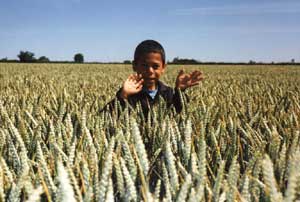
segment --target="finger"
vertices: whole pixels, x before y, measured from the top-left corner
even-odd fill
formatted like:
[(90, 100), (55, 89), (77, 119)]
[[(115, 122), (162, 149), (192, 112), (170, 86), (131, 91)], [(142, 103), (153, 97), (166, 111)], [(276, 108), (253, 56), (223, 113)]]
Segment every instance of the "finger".
[(202, 72), (197, 70), (193, 71), (192, 73), (197, 75), (202, 74)]
[(136, 84), (139, 82), (137, 78), (134, 78), (133, 83)]
[(200, 84), (199, 83), (199, 82), (193, 82), (188, 85), (190, 87)]
[(139, 80), (142, 79), (142, 74), (138, 74), (138, 78)]
[(142, 77), (142, 75), (141, 74), (137, 74), (135, 77), (135, 82), (137, 83), (141, 81)]
[(135, 89), (136, 88), (142, 85), (143, 85), (144, 80), (142, 79), (140, 80), (135, 83), (134, 84)]
[(181, 68), (178, 74), (178, 76), (180, 76), (184, 74), (184, 70), (182, 69)]
[(140, 81), (134, 83), (134, 87), (136, 88), (141, 85), (143, 85), (143, 81), (140, 80)]
[(199, 81), (203, 80), (204, 77), (201, 75), (199, 75), (191, 80), (194, 82), (195, 81)]
[(137, 80), (138, 76), (137, 74), (134, 74), (133, 77), (134, 82), (137, 82), (138, 78)]
[(137, 84), (138, 85), (142, 85), (144, 81), (143, 79), (142, 79), (138, 81)]
[(139, 83), (142, 79), (143, 81), (141, 82), (144, 82), (144, 80), (141, 73), (140, 75), (139, 73), (138, 77), (138, 81)]
[(187, 82), (191, 79), (190, 75), (187, 74), (183, 76), (182, 81)]
[(141, 91), (143, 86), (144, 85), (139, 85), (139, 87), (138, 85), (136, 89), (139, 91)]
[(132, 74), (128, 77), (128, 81), (133, 81), (134, 75)]
[(194, 71), (193, 73), (192, 71), (191, 77), (194, 78), (195, 78), (202, 74), (202, 72), (198, 71)]
[(134, 76), (134, 82), (137, 83), (138, 83), (140, 79), (138, 74), (137, 74), (135, 75)]
[(202, 74), (203, 72), (199, 70), (196, 70), (193, 72)]
[(198, 76), (197, 77), (201, 75), (202, 75), (204, 74), (200, 71), (196, 71), (196, 73), (194, 73)]
[(202, 80), (204, 79), (204, 76), (203, 75), (199, 75), (197, 78), (197, 79)]
[(191, 79), (192, 82), (197, 81), (199, 81), (203, 79), (203, 76), (201, 75), (194, 75)]
[(197, 73), (193, 72), (191, 73), (190, 74), (190, 78), (192, 79), (196, 78), (196, 74)]

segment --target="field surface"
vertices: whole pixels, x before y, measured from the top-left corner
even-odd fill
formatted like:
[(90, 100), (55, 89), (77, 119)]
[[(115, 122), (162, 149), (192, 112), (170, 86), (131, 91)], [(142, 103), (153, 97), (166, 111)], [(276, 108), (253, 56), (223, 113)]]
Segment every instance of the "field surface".
[[(127, 108), (117, 116), (100, 111), (113, 97), (132, 70), (130, 65), (62, 64), (12, 64), (0, 63), (0, 201), (215, 201), (300, 201), (300, 66), (184, 66), (185, 71), (200, 70), (204, 72), (205, 80), (198, 86), (185, 91), (189, 98), (188, 104), (183, 100), (185, 108), (180, 114), (172, 114), (161, 101), (145, 118), (139, 107), (129, 114)], [(181, 66), (169, 65), (161, 80), (173, 88), (176, 77)]]

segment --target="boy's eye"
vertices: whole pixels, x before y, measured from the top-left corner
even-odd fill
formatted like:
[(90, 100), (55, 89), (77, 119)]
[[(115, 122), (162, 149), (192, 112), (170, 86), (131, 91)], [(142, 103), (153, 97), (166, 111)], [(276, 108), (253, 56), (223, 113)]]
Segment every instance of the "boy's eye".
[(158, 69), (159, 65), (155, 64), (154, 66), (153, 64), (153, 69)]
[(145, 68), (149, 68), (152, 67), (154, 69), (158, 69), (159, 67), (159, 65), (157, 64), (151, 65), (153, 66), (146, 64), (142, 64), (141, 66)]

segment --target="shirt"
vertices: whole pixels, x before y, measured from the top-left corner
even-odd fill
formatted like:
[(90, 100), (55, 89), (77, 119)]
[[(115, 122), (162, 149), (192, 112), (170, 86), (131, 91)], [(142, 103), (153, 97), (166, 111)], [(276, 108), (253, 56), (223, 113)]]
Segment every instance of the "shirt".
[(154, 99), (156, 94), (157, 94), (158, 90), (158, 89), (153, 90), (149, 90), (145, 88), (143, 88), (143, 91), (147, 92), (152, 99)]

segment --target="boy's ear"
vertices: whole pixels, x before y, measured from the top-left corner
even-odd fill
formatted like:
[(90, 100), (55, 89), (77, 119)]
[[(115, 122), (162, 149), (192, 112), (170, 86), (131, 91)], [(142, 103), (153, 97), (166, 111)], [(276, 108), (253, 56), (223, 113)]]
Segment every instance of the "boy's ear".
[(162, 69), (162, 73), (164, 73), (167, 66), (167, 64), (164, 64)]

